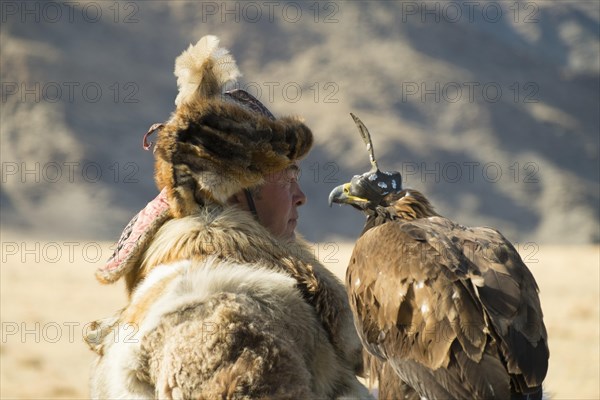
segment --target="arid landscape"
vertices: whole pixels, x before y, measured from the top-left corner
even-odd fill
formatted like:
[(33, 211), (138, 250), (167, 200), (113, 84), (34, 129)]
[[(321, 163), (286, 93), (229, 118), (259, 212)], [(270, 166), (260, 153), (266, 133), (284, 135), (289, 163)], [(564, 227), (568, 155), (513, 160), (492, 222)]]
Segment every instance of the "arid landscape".
[[(3, 232), (2, 239), (9, 251), (2, 254), (1, 287), (2, 340), (0, 347), (1, 378), (0, 395), (1, 399), (86, 399), (88, 372), (93, 355), (82, 339), (89, 327), (88, 322), (110, 315), (125, 304), (124, 286), (122, 282), (109, 286), (101, 286), (93, 277), (94, 270), (109, 256), (111, 244), (104, 242), (36, 242)], [(530, 244), (520, 250), (537, 280), (549, 335), (550, 365), (545, 387), (554, 399), (600, 399), (600, 349), (599, 345), (600, 325), (600, 280), (598, 264), (600, 247), (591, 245), (567, 246), (539, 246)], [(315, 253), (324, 264), (342, 278), (352, 247), (352, 243), (331, 241), (314, 245)], [(9, 253), (24, 248), (32, 250), (28, 252)]]
[(173, 68), (175, 57), (207, 33), (217, 35), (234, 56), (243, 75), (238, 85), (260, 99), (276, 116), (300, 114), (315, 134), (313, 152), (302, 162), (300, 182), (309, 200), (300, 210), (299, 230), (314, 246), (315, 254), (341, 277), (364, 218), (348, 208), (328, 208), (327, 197), (332, 188), (369, 168), (369, 160), (349, 113), (356, 113), (371, 131), (376, 156), (382, 169), (401, 171), (404, 186), (424, 191), (441, 214), (465, 224), (497, 227), (513, 242), (538, 281), (552, 355), (545, 388), (554, 399), (600, 399), (600, 378), (600, 105), (600, 3), (596, 0), (571, 0), (447, 2), (443, 1), (301, 1), (249, 2), (241, 1), (82, 1), (72, 2), (2, 1), (0, 12), (0, 257), (0, 398), (43, 399), (87, 398), (88, 369), (93, 355), (82, 339), (93, 320), (111, 315), (126, 303), (124, 285), (102, 286), (94, 280), (94, 269), (106, 261), (126, 222), (155, 195), (152, 153), (142, 150), (142, 136), (151, 124), (169, 119), (177, 92)]

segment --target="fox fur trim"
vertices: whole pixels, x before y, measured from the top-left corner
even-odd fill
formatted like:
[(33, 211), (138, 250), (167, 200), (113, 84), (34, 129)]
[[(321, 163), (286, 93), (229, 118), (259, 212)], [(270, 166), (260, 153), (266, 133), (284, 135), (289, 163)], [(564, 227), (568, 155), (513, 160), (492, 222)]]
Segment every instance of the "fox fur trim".
[(219, 48), (219, 40), (216, 36), (208, 35), (201, 38), (196, 45), (191, 45), (176, 59), (174, 73), (177, 78), (177, 83), (179, 90), (175, 103), (177, 107), (193, 102), (197, 98), (209, 98), (220, 95), (227, 83), (234, 82), (241, 74), (234, 59), (226, 48)]

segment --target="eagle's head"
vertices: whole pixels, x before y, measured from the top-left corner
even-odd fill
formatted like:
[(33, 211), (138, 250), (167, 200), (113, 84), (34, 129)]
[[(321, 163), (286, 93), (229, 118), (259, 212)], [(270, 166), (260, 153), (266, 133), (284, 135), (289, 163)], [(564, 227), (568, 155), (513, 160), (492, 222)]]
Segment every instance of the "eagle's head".
[(378, 206), (389, 206), (386, 200), (401, 192), (402, 188), (402, 178), (399, 172), (381, 171), (377, 170), (367, 172), (361, 175), (355, 175), (350, 182), (346, 183), (335, 188), (329, 195), (329, 204), (335, 203), (351, 205), (363, 211), (373, 210)]
[(353, 114), (351, 114), (367, 147), (369, 153), (372, 166), (371, 170), (361, 175), (355, 175), (350, 182), (346, 183), (335, 188), (329, 195), (329, 201), (330, 207), (333, 203), (348, 204), (360, 210), (368, 213), (379, 206), (389, 206), (387, 199), (394, 197), (402, 191), (402, 177), (400, 173), (396, 171), (380, 171), (375, 160), (372, 143), (369, 132), (360, 119)]

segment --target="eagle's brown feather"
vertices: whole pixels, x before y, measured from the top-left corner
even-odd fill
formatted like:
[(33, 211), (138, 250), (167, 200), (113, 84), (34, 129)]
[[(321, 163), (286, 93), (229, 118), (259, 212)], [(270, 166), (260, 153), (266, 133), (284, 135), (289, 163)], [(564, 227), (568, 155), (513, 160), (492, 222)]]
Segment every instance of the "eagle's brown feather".
[(547, 338), (535, 280), (512, 245), (498, 231), (488, 228), (467, 228), (437, 215), (425, 197), (417, 191), (404, 191), (392, 197), (369, 218), (365, 231), (356, 243), (347, 272), (346, 282), (357, 328), (367, 349), (381, 358), (380, 386), (384, 392), (394, 392), (386, 386), (397, 385), (392, 375), (383, 373), (385, 366), (392, 367), (402, 380), (428, 398), (510, 398), (511, 394), (541, 393), (541, 384), (546, 374), (548, 357)]
[(377, 398), (383, 400), (401, 399), (404, 400), (420, 400), (421, 396), (411, 387), (403, 381), (399, 379), (389, 362), (380, 359), (372, 355), (365, 350), (363, 353), (365, 370), (368, 376), (369, 387), (372, 388), (376, 382), (383, 383), (378, 385), (377, 390)]

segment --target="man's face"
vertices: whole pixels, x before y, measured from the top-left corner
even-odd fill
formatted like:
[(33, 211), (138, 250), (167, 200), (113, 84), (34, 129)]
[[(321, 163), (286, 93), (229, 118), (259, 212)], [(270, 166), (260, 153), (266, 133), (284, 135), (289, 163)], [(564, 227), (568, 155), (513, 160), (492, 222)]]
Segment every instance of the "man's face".
[(287, 169), (271, 175), (266, 178), (265, 183), (253, 197), (257, 212), (259, 222), (269, 230), (274, 235), (283, 239), (294, 239), (298, 216), (297, 208), (306, 203), (306, 197), (300, 188), (297, 180), (299, 169), (297, 165), (293, 165)]

